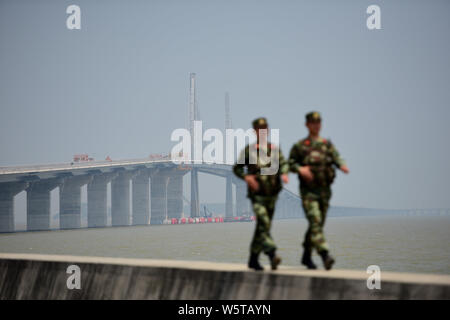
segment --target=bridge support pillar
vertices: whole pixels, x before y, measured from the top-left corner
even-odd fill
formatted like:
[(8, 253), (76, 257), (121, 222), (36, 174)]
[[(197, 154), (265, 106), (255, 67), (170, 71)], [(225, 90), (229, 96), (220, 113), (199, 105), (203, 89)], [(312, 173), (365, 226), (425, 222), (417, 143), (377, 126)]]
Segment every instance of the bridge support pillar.
[(169, 219), (174, 218), (181, 218), (183, 210), (183, 175), (178, 173), (174, 173), (169, 176), (169, 180), (167, 190), (167, 215)]
[(25, 182), (8, 182), (0, 184), (0, 232), (14, 232), (15, 229), (14, 224), (14, 196), (24, 190), (29, 184)]
[(150, 186), (149, 182), (150, 174), (150, 170), (148, 169), (139, 171), (137, 175), (132, 179), (132, 225), (145, 225), (149, 224), (150, 213), (149, 200), (149, 191)]
[(117, 177), (112, 181), (111, 186), (111, 210), (112, 226), (123, 226), (130, 225), (130, 179), (137, 173), (134, 171), (120, 171)]
[(103, 174), (94, 175), (92, 179), (88, 184), (87, 188), (88, 208), (88, 227), (107, 227), (107, 184), (113, 179), (117, 176), (117, 173), (101, 173)]
[(167, 216), (167, 189), (169, 176), (167, 172), (163, 171), (158, 171), (151, 176), (151, 220), (150, 224), (162, 224)]
[(86, 175), (78, 176), (67, 178), (64, 182), (60, 188), (60, 229), (67, 229), (80, 228), (81, 222), (81, 186), (88, 183), (92, 180), (92, 176)]
[(42, 180), (30, 182), (29, 187), (27, 189), (27, 231), (44, 230), (50, 230), (50, 191), (57, 187), (62, 183), (63, 179), (45, 179), (47, 180)]
[(227, 175), (226, 178), (226, 192), (225, 211), (225, 216), (228, 217), (232, 217), (233, 215), (233, 205), (232, 186), (232, 177), (231, 175)]
[(240, 180), (236, 180), (235, 182), (236, 186), (236, 216), (241, 216), (245, 214), (251, 214), (249, 207), (249, 201), (246, 196), (247, 194), (247, 187), (246, 183)]
[(199, 217), (200, 215), (199, 193), (198, 172), (198, 170), (192, 167), (191, 172), (191, 217)]

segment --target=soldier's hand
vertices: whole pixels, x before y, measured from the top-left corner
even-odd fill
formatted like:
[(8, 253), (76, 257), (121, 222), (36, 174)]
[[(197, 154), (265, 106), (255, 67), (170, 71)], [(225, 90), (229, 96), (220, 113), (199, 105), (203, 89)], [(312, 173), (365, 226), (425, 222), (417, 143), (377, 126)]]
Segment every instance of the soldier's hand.
[(308, 182), (311, 182), (314, 178), (314, 177), (311, 171), (309, 166), (302, 166), (299, 168), (299, 172), (302, 178)]
[(349, 169), (348, 169), (347, 165), (342, 165), (340, 168), (340, 170), (347, 174), (349, 173)]
[(283, 183), (287, 184), (289, 181), (288, 175), (287, 174), (283, 174), (282, 173), (281, 178), (283, 182)]
[(248, 185), (252, 191), (258, 191), (259, 187), (259, 185), (256, 179), (256, 176), (254, 175), (246, 175), (245, 178), (245, 180)]

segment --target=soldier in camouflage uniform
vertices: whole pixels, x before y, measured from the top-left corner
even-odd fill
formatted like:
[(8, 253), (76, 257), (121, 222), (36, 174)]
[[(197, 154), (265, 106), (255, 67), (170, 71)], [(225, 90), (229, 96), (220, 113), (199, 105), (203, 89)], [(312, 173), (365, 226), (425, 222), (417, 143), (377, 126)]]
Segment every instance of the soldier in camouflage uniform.
[(325, 269), (330, 270), (335, 260), (329, 253), (329, 248), (324, 236), (323, 230), (330, 199), (332, 194), (331, 187), (335, 177), (335, 166), (345, 173), (349, 172), (348, 168), (336, 149), (330, 141), (319, 136), (321, 125), (321, 118), (319, 112), (311, 112), (306, 115), (306, 126), (309, 132), (309, 136), (296, 143), (291, 149), (289, 158), (290, 170), (298, 174), (300, 182), (300, 193), (302, 201), (302, 206), (309, 224), (303, 243), (304, 251), (301, 262), (304, 265), (309, 269), (315, 269), (317, 268), (312, 259), (312, 250), (315, 249), (321, 257), (323, 261)]
[[(256, 144), (247, 145), (242, 152), (238, 161), (234, 166), (233, 170), (236, 176), (245, 180), (248, 185), (248, 190), (247, 197), (251, 200), (254, 213), (256, 217), (256, 227), (250, 250), (250, 258), (248, 264), (249, 268), (257, 270), (264, 270), (258, 260), (259, 254), (263, 251), (270, 259), (272, 271), (276, 269), (281, 259), (276, 253), (276, 246), (270, 234), (271, 223), (274, 213), (275, 206), (278, 195), (282, 188), (282, 181), (287, 184), (288, 180), (289, 164), (284, 158), (279, 148), (273, 144), (267, 142), (267, 131), (268, 125), (265, 118), (259, 118), (252, 122), (258, 138)], [(272, 174), (266, 175), (261, 171), (265, 168), (271, 167), (272, 161), (276, 163), (276, 173)], [(262, 161), (259, 151), (265, 156), (271, 157), (269, 161)], [(267, 129), (264, 131), (259, 131), (262, 129)]]

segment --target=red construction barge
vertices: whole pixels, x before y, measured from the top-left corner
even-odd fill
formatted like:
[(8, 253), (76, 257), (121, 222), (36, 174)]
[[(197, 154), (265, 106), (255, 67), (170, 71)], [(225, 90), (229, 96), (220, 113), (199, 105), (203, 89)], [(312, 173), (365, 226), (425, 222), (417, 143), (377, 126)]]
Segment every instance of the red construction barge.
[(79, 162), (90, 161), (94, 161), (94, 158), (88, 156), (88, 154), (75, 154), (73, 158), (73, 162)]
[(256, 217), (252, 216), (243, 216), (239, 217), (225, 217), (227, 218), (219, 217), (208, 217), (186, 218), (175, 218), (169, 219), (164, 221), (164, 224), (172, 224), (170, 225), (179, 224), (193, 224), (212, 223), (235, 222), (247, 222), (254, 221)]

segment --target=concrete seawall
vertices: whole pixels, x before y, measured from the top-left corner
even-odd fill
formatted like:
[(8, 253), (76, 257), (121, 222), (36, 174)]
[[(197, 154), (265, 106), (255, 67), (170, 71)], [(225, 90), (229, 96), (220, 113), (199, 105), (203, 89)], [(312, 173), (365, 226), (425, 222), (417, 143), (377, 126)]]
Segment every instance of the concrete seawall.
[[(381, 289), (368, 290), (367, 285), (368, 274), (364, 271), (342, 270), (323, 271), (319, 270), (305, 270), (299, 267), (284, 267), (274, 272), (270, 271), (258, 272), (249, 271), (244, 264), (235, 264), (189, 261), (156, 260), (44, 255), (26, 254), (0, 254), (0, 299), (284, 299), (450, 299), (450, 275), (434, 275), (381, 272)], [(66, 273), (69, 265), (77, 265), (80, 269), (81, 289), (68, 289), (66, 285), (71, 274)]]

